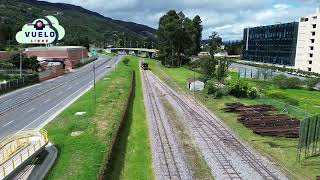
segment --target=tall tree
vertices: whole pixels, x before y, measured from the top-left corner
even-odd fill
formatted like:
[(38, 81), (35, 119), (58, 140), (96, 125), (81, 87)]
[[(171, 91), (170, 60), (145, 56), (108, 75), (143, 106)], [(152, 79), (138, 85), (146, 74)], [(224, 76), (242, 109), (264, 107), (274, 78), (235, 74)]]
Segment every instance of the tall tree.
[(193, 20), (192, 19), (194, 31), (193, 38), (194, 43), (193, 48), (193, 53), (191, 54), (196, 55), (201, 51), (202, 29), (203, 31), (202, 21), (200, 17), (200, 16), (196, 15), (198, 16), (195, 16)]
[(221, 51), (222, 39), (222, 37), (221, 39), (217, 32), (212, 32), (211, 36), (209, 36), (209, 51), (212, 58), (214, 59), (214, 55), (219, 52)]
[[(160, 18), (159, 24), (158, 35), (158, 47), (160, 51), (159, 56), (163, 65), (170, 66), (180, 66), (188, 61), (191, 55), (195, 54), (196, 45), (199, 40), (196, 39), (201, 39), (201, 34), (202, 30), (201, 21), (200, 17), (196, 18), (194, 21), (185, 16), (182, 11), (178, 13), (174, 10), (172, 10)], [(197, 24), (197, 28), (195, 28), (195, 24)]]

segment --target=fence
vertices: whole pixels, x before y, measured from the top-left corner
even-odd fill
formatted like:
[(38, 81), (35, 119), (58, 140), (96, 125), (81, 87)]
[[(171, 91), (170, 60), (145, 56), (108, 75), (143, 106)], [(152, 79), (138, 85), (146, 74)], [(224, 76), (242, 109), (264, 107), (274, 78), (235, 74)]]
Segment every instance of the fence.
[(35, 155), (35, 154), (48, 143), (47, 131), (42, 129), (43, 130), (25, 130), (8, 136), (0, 140), (0, 153), (2, 158), (0, 164), (0, 179), (4, 179), (11, 174), (25, 162)]
[(2, 82), (0, 82), (0, 94), (9, 90), (12, 89), (26, 85), (25, 84), (25, 78), (23, 77), (20, 79), (13, 80)]
[(300, 124), (300, 132), (298, 145), (297, 152), (297, 160), (300, 161), (301, 159), (310, 157), (315, 156), (320, 154), (320, 115), (317, 115), (312, 117), (304, 119)]
[(98, 57), (99, 56), (95, 55), (87, 58), (80, 59), (80, 63), (85, 64), (86, 64), (98, 59)]
[(267, 96), (265, 95), (263, 95), (256, 99), (256, 100), (264, 104), (272, 105), (274, 107), (280, 112), (289, 114), (294, 117), (303, 120), (301, 119), (306, 119), (304, 118), (312, 116), (315, 114), (310, 114), (310, 113), (304, 110), (299, 108), (296, 106), (291, 105), (290, 103), (281, 101)]
[(264, 80), (273, 79), (271, 78), (275, 75), (275, 71), (270, 69), (260, 68), (254, 68), (256, 67), (249, 68), (241, 67), (239, 68), (239, 72), (238, 74), (239, 78), (248, 78), (253, 79)]
[[(5, 74), (20, 74), (20, 71), (19, 69), (13, 68), (0, 68), (0, 73)], [(28, 74), (28, 71), (26, 70), (22, 70), (22, 72), (21, 70), (22, 74)]]

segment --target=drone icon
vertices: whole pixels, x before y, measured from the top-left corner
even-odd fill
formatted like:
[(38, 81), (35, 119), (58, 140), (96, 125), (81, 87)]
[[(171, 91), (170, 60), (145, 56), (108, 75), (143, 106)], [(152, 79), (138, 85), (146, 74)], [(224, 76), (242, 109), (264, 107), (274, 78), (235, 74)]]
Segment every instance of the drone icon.
[(43, 30), (45, 27), (47, 25), (51, 26), (53, 24), (50, 24), (52, 23), (46, 24), (41, 20), (39, 20), (35, 22), (35, 24), (30, 23), (27, 25), (34, 26), (35, 29), (38, 30)]

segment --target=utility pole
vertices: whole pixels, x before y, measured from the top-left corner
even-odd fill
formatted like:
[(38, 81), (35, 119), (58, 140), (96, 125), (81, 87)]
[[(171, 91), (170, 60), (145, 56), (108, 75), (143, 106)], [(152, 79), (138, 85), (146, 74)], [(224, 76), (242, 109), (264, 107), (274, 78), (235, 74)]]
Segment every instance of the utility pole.
[(20, 48), (20, 68), (19, 66), (20, 74), (20, 79), (22, 79), (22, 48)]
[(93, 62), (93, 82), (94, 90), (93, 94), (94, 92), (93, 97), (94, 95), (93, 99), (94, 97), (94, 104), (96, 104), (96, 77), (95, 70), (96, 72), (95, 63), (95, 59)]
[(195, 76), (195, 70), (193, 70), (194, 74), (194, 82), (193, 95), (195, 98), (195, 81), (196, 83)]

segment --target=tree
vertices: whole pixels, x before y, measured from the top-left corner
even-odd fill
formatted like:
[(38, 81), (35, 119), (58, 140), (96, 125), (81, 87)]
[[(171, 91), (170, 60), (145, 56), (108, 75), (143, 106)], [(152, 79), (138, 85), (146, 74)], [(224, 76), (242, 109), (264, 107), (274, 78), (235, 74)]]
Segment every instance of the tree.
[[(22, 69), (29, 69), (34, 71), (38, 71), (38, 70), (40, 66), (36, 56), (33, 56), (29, 58), (24, 54), (21, 56), (22, 62)], [(16, 68), (20, 68), (20, 54), (18, 54), (14, 56), (10, 59), (9, 58), (9, 63), (12, 63)]]
[(212, 58), (214, 59), (214, 55), (219, 52), (221, 51), (222, 39), (218, 34), (217, 32), (212, 32), (211, 36), (209, 36), (209, 52)]
[(219, 59), (218, 61), (219, 63), (217, 64), (219, 64), (217, 68), (216, 77), (219, 82), (223, 83), (225, 78), (226, 78), (228, 74), (228, 70), (231, 64), (231, 62), (227, 60), (223, 59)]
[[(174, 67), (175, 66), (180, 66), (185, 63), (187, 63), (191, 55), (195, 54), (196, 44), (199, 43), (199, 37), (201, 40), (201, 35), (202, 29), (200, 16), (192, 20), (187, 17), (181, 12), (178, 13), (174, 10), (172, 10), (160, 18), (159, 22), (158, 37), (158, 49), (160, 50), (159, 57), (163, 65)], [(195, 23), (198, 26), (195, 29)]]
[(201, 25), (202, 21), (200, 17), (200, 16), (196, 15), (198, 16), (195, 16), (193, 20), (192, 19), (194, 31), (193, 36), (194, 45), (193, 48), (193, 53), (191, 54), (196, 55), (201, 51), (201, 46), (202, 34), (203, 26)]

